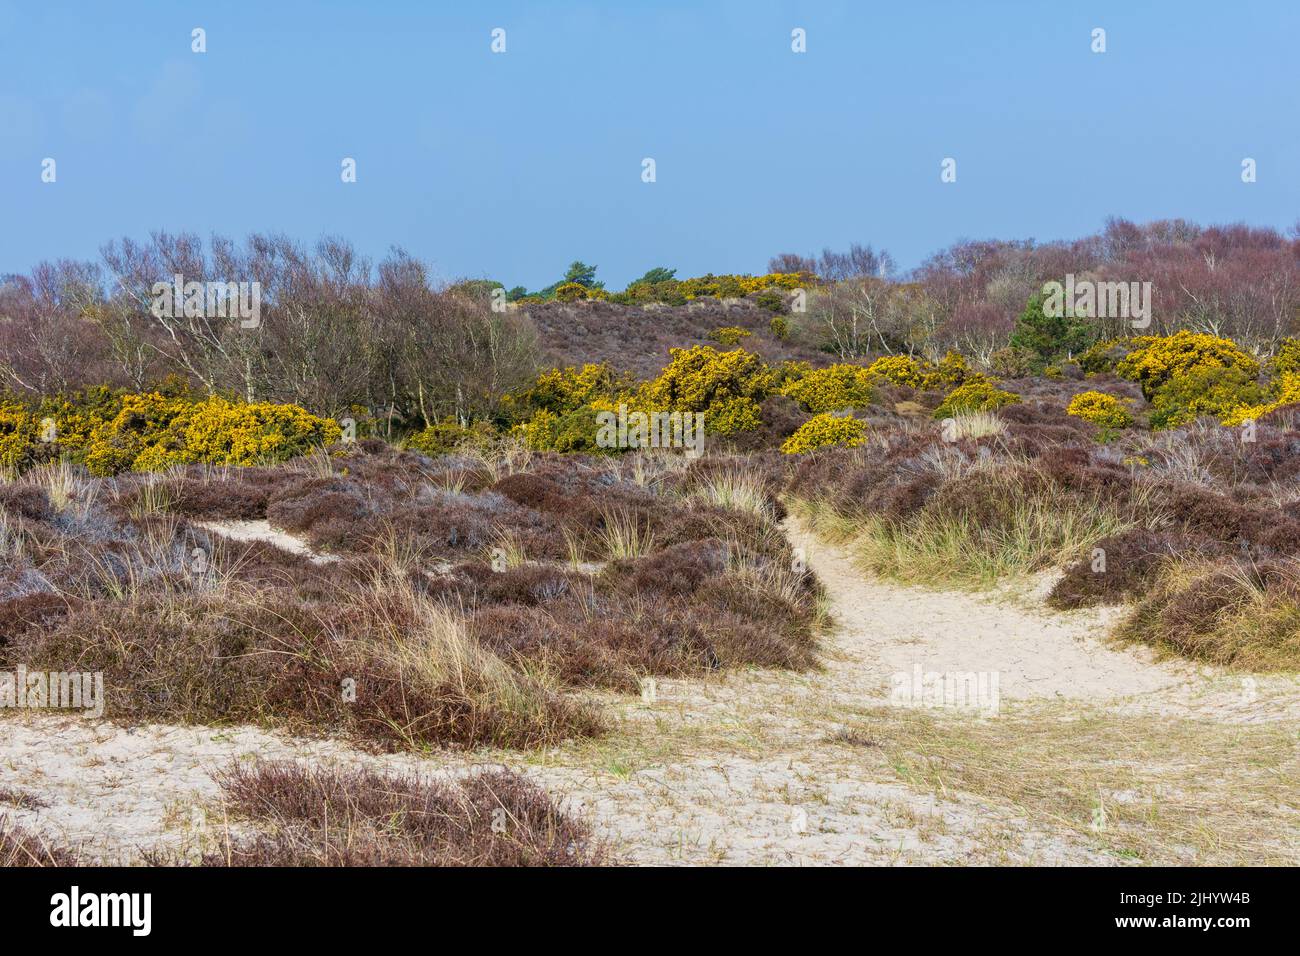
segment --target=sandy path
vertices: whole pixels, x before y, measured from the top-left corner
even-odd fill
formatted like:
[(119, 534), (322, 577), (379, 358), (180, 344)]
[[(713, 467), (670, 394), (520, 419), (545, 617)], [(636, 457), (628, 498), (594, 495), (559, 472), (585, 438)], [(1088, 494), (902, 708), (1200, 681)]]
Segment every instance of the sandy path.
[(195, 521), (194, 525), (240, 542), (262, 541), (292, 553), (304, 556), (316, 564), (325, 564), (342, 560), (338, 555), (316, 553), (301, 537), (271, 527), (268, 521), (263, 519), (251, 520)]
[[(208, 771), (235, 759), (284, 756), (316, 762), (363, 763), (435, 774), (464, 772), (478, 765), (507, 765), (527, 773), (617, 843), (625, 860), (642, 863), (814, 864), (1114, 864), (1128, 862), (1082, 831), (1007, 804), (942, 788), (940, 795), (901, 781), (892, 755), (863, 733), (887, 702), (893, 673), (912, 671), (998, 671), (1005, 708), (1054, 708), (1052, 721), (1095, 706), (1119, 712), (1224, 711), (1227, 720), (1280, 719), (1294, 715), (1298, 694), (1276, 694), (1268, 687), (1232, 707), (1233, 687), (1210, 693), (1191, 667), (1162, 665), (1100, 643), (1103, 614), (1052, 615), (966, 594), (924, 591), (864, 579), (842, 552), (793, 527), (791, 534), (826, 587), (838, 628), (826, 639), (826, 665), (817, 672), (743, 671), (707, 679), (657, 682), (653, 701), (603, 694), (598, 700), (617, 725), (608, 737), (531, 754), (487, 750), (470, 755), (370, 755), (339, 741), (299, 739), (254, 728), (164, 727), (119, 728), (107, 723), (29, 713), (0, 719), (0, 785), (37, 793), (50, 807), (8, 812), (35, 828), (108, 861), (125, 860), (140, 846), (199, 846), (223, 815)], [(932, 712), (942, 721), (998, 723), (998, 718), (950, 708)]]
[(946, 674), (997, 674), (1001, 698), (1124, 698), (1172, 687), (1188, 680), (1190, 668), (1154, 663), (1150, 654), (1112, 649), (1100, 639), (1114, 618), (1114, 610), (1062, 614), (1018, 606), (995, 595), (913, 588), (867, 578), (840, 548), (817, 540), (803, 526), (791, 523), (791, 538), (825, 587), (839, 628), (836, 644), (839, 659), (829, 669), (835, 690), (856, 696), (874, 685), (886, 697), (893, 688), (895, 674), (913, 678), (914, 672)]

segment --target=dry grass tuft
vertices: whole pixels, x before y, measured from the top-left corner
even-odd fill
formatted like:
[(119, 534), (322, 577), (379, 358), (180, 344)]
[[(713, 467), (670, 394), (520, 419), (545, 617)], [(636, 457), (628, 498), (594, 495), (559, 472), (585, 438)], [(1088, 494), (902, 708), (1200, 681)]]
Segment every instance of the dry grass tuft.
[(989, 588), (1004, 580), (1017, 578), (1062, 565), (1103, 538), (1128, 530), (1135, 525), (1114, 503), (1096, 495), (1084, 498), (1025, 495), (1022, 489), (990, 477), (985, 502), (997, 505), (997, 521), (988, 520), (988, 516), (964, 510), (922, 510), (899, 520), (876, 515), (845, 516), (818, 502), (797, 502), (795, 507), (818, 533), (844, 544), (867, 572), (907, 583), (933, 587)]
[(956, 412), (951, 421), (949, 440), (978, 439), (993, 436), (1001, 436), (1007, 434), (1007, 426), (998, 415), (990, 411)]
[(599, 537), (603, 547), (604, 555), (607, 560), (632, 559), (645, 556), (654, 550), (654, 535), (645, 522), (641, 521), (636, 514), (628, 509), (611, 509), (602, 513), (602, 526)]
[(709, 475), (699, 482), (688, 496), (688, 500), (699, 500), (716, 507), (728, 508), (750, 513), (763, 520), (772, 521), (775, 517), (770, 496), (764, 477), (753, 469), (729, 468)]

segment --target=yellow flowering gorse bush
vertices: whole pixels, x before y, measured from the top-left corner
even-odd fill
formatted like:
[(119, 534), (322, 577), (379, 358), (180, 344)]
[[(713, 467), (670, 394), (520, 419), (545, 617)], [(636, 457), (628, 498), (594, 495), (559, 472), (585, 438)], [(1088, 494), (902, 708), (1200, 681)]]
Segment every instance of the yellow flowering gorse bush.
[(782, 444), (781, 451), (789, 455), (806, 453), (822, 447), (854, 447), (865, 443), (867, 432), (866, 424), (854, 418), (824, 413), (815, 416), (807, 421)]
[(959, 412), (992, 411), (1021, 401), (1020, 396), (1008, 391), (999, 389), (991, 380), (981, 378), (963, 384), (952, 390), (934, 412), (934, 418), (941, 419), (952, 417)]
[(111, 392), (102, 389), (89, 396), (51, 398), (34, 407), (12, 401), (0, 404), (0, 465), (14, 470), (40, 461), (64, 458), (83, 464), (92, 474), (105, 476), (128, 470), (155, 470), (178, 464), (201, 463), (248, 465), (283, 460), (338, 441), (342, 431), (334, 420), (315, 416), (296, 405), (231, 401), (217, 396), (199, 400), (156, 392)]
[(879, 358), (868, 367), (868, 371), (894, 384), (924, 390), (951, 388), (972, 380), (984, 379), (981, 374), (970, 369), (964, 357), (955, 351), (950, 351), (936, 364), (922, 357), (903, 355), (890, 355)]
[(743, 338), (750, 337), (752, 334), (749, 330), (735, 326), (728, 326), (715, 329), (711, 334), (711, 338), (725, 346), (733, 346), (740, 342)]
[(1300, 372), (1287, 372), (1278, 376), (1271, 385), (1275, 397), (1273, 401), (1257, 405), (1242, 405), (1233, 410), (1222, 419), (1222, 425), (1237, 426), (1248, 420), (1257, 420), (1271, 412), (1287, 405), (1300, 403)]
[(780, 393), (797, 401), (809, 411), (815, 413), (837, 411), (869, 405), (873, 401), (875, 376), (863, 366), (842, 363), (809, 372), (789, 382), (780, 389)]
[(1258, 377), (1260, 370), (1258, 362), (1229, 339), (1183, 330), (1170, 335), (1143, 337), (1115, 367), (1117, 374), (1140, 384), (1147, 399), (1151, 401), (1159, 389), (1176, 377), (1200, 370), (1215, 368), (1237, 369), (1249, 378)]
[(1127, 407), (1130, 400), (1121, 399), (1103, 392), (1093, 390), (1080, 393), (1072, 398), (1066, 409), (1067, 413), (1090, 422), (1104, 429), (1116, 430), (1130, 427), (1133, 423), (1133, 418)]

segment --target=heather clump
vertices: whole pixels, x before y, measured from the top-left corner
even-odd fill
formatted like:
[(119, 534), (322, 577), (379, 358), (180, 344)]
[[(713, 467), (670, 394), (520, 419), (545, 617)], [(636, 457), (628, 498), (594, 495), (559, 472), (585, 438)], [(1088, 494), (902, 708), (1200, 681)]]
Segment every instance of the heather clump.
[(481, 771), (460, 779), (431, 779), (363, 769), (311, 768), (289, 762), (266, 761), (248, 764), (235, 763), (216, 773), (228, 813), (254, 830), (226, 838), (222, 847), (201, 856), (202, 866), (591, 866), (613, 862), (606, 847), (592, 835), (590, 828), (561, 809), (544, 791), (513, 771)]

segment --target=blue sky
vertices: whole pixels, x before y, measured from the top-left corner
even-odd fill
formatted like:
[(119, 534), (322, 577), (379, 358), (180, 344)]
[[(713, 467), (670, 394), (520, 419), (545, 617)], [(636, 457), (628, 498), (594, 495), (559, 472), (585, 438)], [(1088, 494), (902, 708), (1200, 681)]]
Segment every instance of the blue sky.
[[(904, 268), (957, 238), (1070, 238), (1097, 230), (1108, 215), (1289, 226), (1300, 216), (1300, 127), (1296, 111), (1300, 5), (1292, 2), (1011, 2), (635, 2), (406, 2), (0, 0), (0, 272), (24, 271), (43, 258), (93, 257), (105, 239), (162, 229), (208, 233), (284, 232), (304, 240), (337, 233), (377, 259), (395, 244), (430, 262), (441, 277), (489, 277), (535, 289), (556, 279), (573, 258), (595, 263), (609, 286), (618, 288), (653, 265), (677, 267), (680, 275), (762, 271), (770, 255), (866, 241), (890, 249)], [(341, 158), (357, 159), (358, 182), (340, 182)], [(1258, 182), (1241, 183), (1242, 157), (1258, 161)], [(957, 159), (957, 183), (940, 183), (940, 162)], [(207, 54), (189, 50), (194, 26), (207, 30)], [(1090, 52), (1092, 28), (1107, 30), (1107, 53)], [(494, 27), (506, 29), (507, 53), (489, 51)], [(807, 30), (807, 53), (790, 52), (794, 27)], [(57, 183), (40, 182), (43, 158), (57, 161)], [(644, 156), (657, 161), (657, 182), (640, 181)]]

